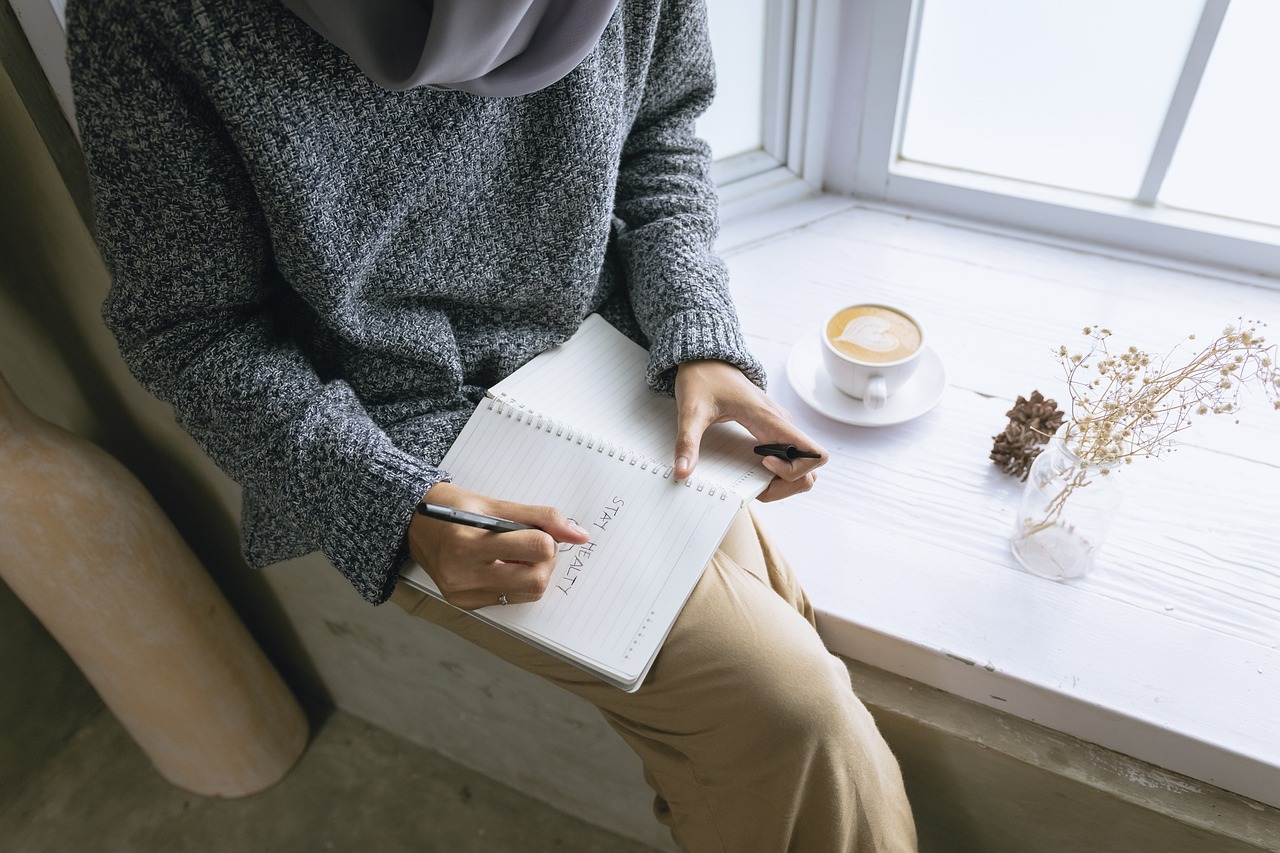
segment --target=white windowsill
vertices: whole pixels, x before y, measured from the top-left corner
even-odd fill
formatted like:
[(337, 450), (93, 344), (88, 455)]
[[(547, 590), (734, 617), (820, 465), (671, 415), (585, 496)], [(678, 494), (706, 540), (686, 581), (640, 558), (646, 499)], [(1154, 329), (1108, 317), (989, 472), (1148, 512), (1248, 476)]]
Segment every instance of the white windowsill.
[[(1095, 322), (1113, 328), (1117, 340), (1161, 352), (1190, 332), (1211, 336), (1239, 315), (1273, 320), (1273, 336), (1280, 335), (1280, 290), (1081, 251), (860, 206), (848, 198), (817, 196), (727, 221), (721, 241), (749, 342), (769, 370), (772, 393), (834, 457), (813, 493), (761, 508), (764, 521), (781, 541), (820, 614), (820, 629), (833, 651), (1274, 806), (1280, 806), (1280, 740), (1273, 735), (1280, 694), (1280, 418), (1263, 399), (1250, 400), (1236, 425), (1227, 418), (1202, 421), (1185, 434), (1182, 449), (1166, 458), (1141, 461), (1125, 471), (1127, 495), (1096, 570), (1084, 579), (1060, 585), (1021, 572), (1007, 547), (1021, 484), (1000, 474), (986, 456), (1014, 398), (1037, 389), (1062, 401), (1064, 386), (1052, 350), (1082, 342), (1081, 327)], [(843, 425), (811, 411), (788, 386), (785, 363), (792, 346), (829, 309), (861, 300), (898, 303), (921, 318), (948, 371), (948, 387), (938, 407), (918, 420), (881, 430)]]

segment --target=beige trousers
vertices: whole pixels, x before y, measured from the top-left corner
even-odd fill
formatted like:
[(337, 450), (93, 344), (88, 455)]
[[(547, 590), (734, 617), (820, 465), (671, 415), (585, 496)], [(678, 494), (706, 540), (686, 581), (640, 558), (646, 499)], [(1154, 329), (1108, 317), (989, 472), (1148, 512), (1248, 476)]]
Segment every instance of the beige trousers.
[(593, 703), (643, 761), (646, 780), (656, 793), (655, 812), (682, 848), (693, 853), (819, 853), (915, 851), (915, 832), (898, 765), (865, 708), (853, 694), (844, 664), (826, 650), (813, 627), (813, 611), (793, 574), (746, 511), (735, 522), (673, 628), (643, 686), (636, 693), (626, 693), (401, 583), (391, 599), (409, 612), (435, 623)]

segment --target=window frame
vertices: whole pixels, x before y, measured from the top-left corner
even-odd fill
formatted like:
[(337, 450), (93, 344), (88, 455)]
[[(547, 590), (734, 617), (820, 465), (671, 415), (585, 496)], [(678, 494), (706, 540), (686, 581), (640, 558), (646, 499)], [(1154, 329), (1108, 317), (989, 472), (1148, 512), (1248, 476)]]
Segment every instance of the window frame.
[[(900, 158), (901, 131), (911, 83), (907, 63), (916, 42), (923, 0), (813, 0), (813, 20), (823, 22), (811, 30), (809, 66), (803, 66), (804, 49), (797, 40), (795, 75), (808, 78), (808, 98), (794, 101), (793, 112), (804, 111), (800, 143), (806, 155), (790, 166), (797, 177), (816, 188), (873, 203), (938, 214), (1047, 238), (1212, 268), (1217, 273), (1259, 278), (1275, 287), (1280, 276), (1280, 229), (1260, 224), (907, 161)], [(1171, 140), (1180, 132), (1208, 55), (1202, 39), (1214, 37), (1229, 0), (1208, 0), (1193, 50), (1183, 74), (1143, 188), (1143, 198), (1152, 198), (1172, 154)]]
[(830, 124), (828, 111), (841, 87), (836, 75), (826, 72), (843, 64), (840, 55), (845, 40), (833, 36), (845, 16), (840, 0), (770, 0), (768, 5), (763, 142), (761, 149), (714, 162), (711, 171), (720, 195), (723, 220), (731, 220), (819, 194), (824, 190), (824, 172)]
[(764, 66), (762, 70), (761, 145), (756, 149), (714, 160), (711, 174), (718, 187), (752, 179), (780, 168), (789, 168), (788, 153), (791, 147), (790, 107), (795, 65), (797, 0), (765, 0), (765, 23)]

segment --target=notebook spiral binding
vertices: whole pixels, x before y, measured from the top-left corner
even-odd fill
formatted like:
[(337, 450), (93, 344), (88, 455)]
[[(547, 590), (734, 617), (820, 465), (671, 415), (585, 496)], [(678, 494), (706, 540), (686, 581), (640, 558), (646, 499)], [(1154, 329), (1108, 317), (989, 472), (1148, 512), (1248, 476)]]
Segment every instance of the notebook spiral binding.
[[(563, 422), (529, 409), (504, 396), (488, 398), (487, 409), (536, 429), (559, 437), (623, 462), (668, 479), (674, 475), (674, 466), (628, 450), (585, 431), (579, 430)], [(726, 500), (731, 490), (708, 482), (697, 477), (690, 477), (682, 484), (710, 496)], [(735, 488), (746, 479), (745, 475), (732, 487)]]

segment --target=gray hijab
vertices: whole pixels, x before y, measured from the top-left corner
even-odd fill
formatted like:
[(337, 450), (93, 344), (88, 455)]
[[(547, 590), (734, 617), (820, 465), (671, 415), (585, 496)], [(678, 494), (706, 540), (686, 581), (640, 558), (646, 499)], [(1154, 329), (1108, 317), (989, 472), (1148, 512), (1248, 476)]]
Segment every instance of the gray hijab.
[(347, 54), (367, 77), (384, 88), (398, 91), (426, 85), (454, 89), (490, 97), (525, 95), (562, 79), (591, 52), (615, 10), (618, 0), (339, 0), (281, 0), (291, 10), (327, 40)]

